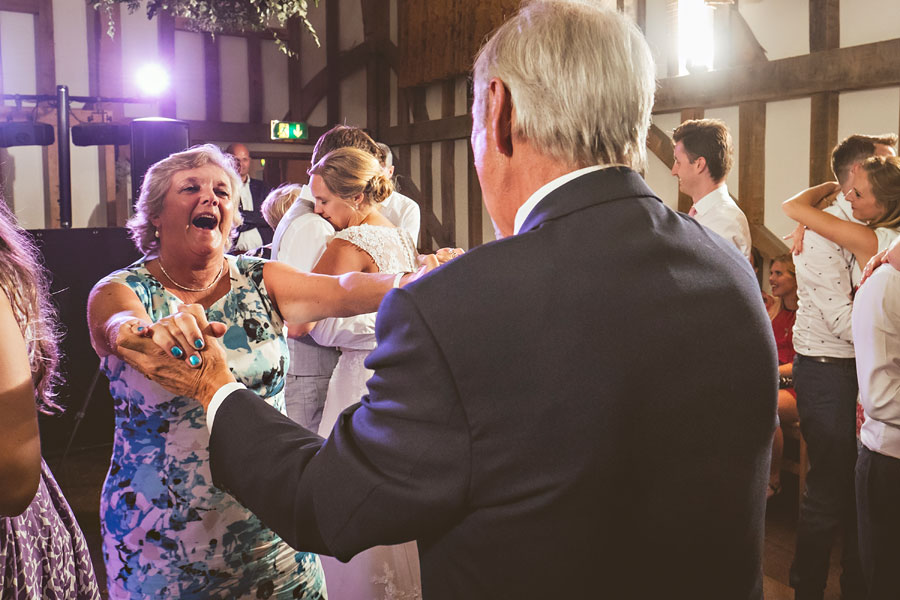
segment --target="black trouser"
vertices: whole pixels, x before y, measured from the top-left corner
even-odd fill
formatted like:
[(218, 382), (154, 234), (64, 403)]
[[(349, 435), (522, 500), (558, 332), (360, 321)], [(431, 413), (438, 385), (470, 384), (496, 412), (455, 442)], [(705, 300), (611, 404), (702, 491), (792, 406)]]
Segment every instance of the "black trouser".
[(860, 452), (856, 469), (856, 493), (858, 512), (859, 549), (863, 572), (868, 586), (870, 600), (897, 599), (900, 595), (900, 459), (882, 455), (863, 447)]
[(822, 599), (828, 575), (830, 551), (837, 533), (843, 531), (841, 590), (843, 600), (864, 598), (865, 587), (859, 563), (857, 544), (854, 481), (857, 447), (855, 427), (856, 419), (857, 381), (854, 361), (850, 359), (828, 359), (826, 363), (820, 359), (797, 355), (794, 362), (793, 373), (801, 430), (808, 447), (809, 469), (798, 525), (796, 554), (791, 569), (790, 581), (798, 599)]

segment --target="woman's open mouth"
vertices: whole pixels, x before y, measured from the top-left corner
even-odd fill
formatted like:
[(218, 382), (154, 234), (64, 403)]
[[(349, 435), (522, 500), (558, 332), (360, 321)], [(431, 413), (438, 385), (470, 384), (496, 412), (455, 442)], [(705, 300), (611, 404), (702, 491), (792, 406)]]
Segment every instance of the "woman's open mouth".
[(193, 226), (197, 227), (198, 229), (211, 230), (215, 229), (218, 224), (218, 219), (215, 215), (204, 213), (193, 218), (191, 222)]

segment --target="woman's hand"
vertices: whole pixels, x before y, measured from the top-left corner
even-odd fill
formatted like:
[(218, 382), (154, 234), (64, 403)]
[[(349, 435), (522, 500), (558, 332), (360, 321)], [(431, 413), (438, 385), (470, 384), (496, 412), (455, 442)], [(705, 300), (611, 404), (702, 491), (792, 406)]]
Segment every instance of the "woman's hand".
[(461, 248), (451, 248), (447, 247), (437, 250), (434, 255), (437, 259), (439, 264), (444, 264), (462, 255), (465, 251)]
[[(160, 347), (176, 359), (183, 360), (190, 366), (195, 368), (199, 367), (202, 361), (199, 351), (203, 349), (205, 344), (202, 332), (210, 326), (201, 304), (180, 305), (177, 312), (152, 324), (147, 325), (136, 319), (124, 324), (131, 332), (141, 336), (150, 338)], [(221, 336), (224, 332), (224, 324), (214, 322), (212, 330)]]
[(805, 235), (806, 227), (798, 224), (796, 228), (789, 234), (781, 238), (784, 240), (792, 240), (790, 251), (792, 255), (798, 255), (802, 252), (804, 235)]

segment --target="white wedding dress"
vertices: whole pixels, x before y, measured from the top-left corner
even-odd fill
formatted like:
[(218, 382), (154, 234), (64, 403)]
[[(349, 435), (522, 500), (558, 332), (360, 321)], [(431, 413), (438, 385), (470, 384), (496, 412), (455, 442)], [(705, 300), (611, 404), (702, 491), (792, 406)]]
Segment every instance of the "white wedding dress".
[[(421, 600), (421, 585), (419, 561), (416, 542), (409, 542), (400, 545), (375, 547), (361, 553), (345, 564), (332, 557), (321, 556), (329, 600)], [(393, 274), (415, 270), (417, 253), (414, 242), (404, 229), (363, 224), (345, 229), (337, 233), (334, 237), (354, 244), (372, 257), (380, 272)], [(360, 400), (367, 392), (366, 384), (373, 372), (364, 367), (364, 361), (372, 349), (341, 348), (341, 355), (331, 377), (318, 433), (324, 437), (328, 436), (342, 411)]]

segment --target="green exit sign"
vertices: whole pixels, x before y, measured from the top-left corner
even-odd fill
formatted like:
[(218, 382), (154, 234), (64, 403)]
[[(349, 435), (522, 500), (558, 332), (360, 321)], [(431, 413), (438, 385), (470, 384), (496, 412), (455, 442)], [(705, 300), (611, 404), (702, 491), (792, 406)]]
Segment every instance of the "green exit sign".
[(308, 127), (307, 123), (301, 122), (288, 122), (271, 120), (270, 139), (275, 140), (303, 140), (308, 139)]

